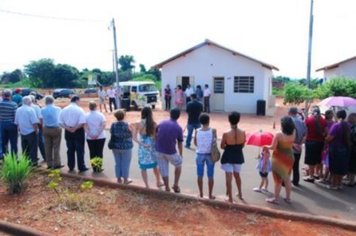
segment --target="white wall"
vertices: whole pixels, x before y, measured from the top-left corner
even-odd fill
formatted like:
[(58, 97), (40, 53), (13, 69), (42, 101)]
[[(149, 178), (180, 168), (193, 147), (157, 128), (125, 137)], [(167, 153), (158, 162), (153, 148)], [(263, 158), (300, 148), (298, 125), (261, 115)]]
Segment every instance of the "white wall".
[(325, 70), (324, 73), (324, 77), (328, 79), (330, 79), (337, 76), (344, 76), (349, 78), (356, 79), (356, 59), (352, 59), (354, 60), (351, 60), (341, 64), (337, 67), (329, 70)]
[[(195, 80), (195, 86), (199, 84), (201, 85), (208, 84), (213, 93), (213, 77), (225, 77), (225, 111), (231, 111), (236, 110), (243, 113), (256, 113), (256, 101), (260, 99), (268, 100), (269, 87), (268, 77), (272, 76), (272, 71), (264, 67), (259, 63), (255, 62), (244, 57), (234, 55), (230, 52), (211, 45), (207, 45), (195, 50), (188, 54), (164, 65), (162, 69), (162, 90), (168, 82), (173, 90), (176, 86), (176, 78), (183, 76), (193, 76)], [(233, 88), (234, 76), (254, 76), (255, 80), (255, 84), (254, 93), (234, 93)], [(213, 106), (210, 110), (214, 110)]]

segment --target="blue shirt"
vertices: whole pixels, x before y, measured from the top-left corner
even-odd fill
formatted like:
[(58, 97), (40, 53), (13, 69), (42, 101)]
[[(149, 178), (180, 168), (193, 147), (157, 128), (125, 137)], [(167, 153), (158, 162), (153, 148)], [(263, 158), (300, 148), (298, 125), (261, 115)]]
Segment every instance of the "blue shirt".
[(183, 130), (175, 120), (170, 119), (162, 122), (158, 125), (157, 129), (156, 140), (156, 149), (157, 151), (165, 154), (169, 154), (169, 155), (177, 153), (176, 148), (177, 141), (179, 142), (183, 142)]
[(61, 110), (60, 108), (52, 104), (48, 104), (50, 105), (47, 105), (41, 109), (41, 113), (43, 121), (43, 126), (46, 127), (59, 127), (59, 117)]
[(15, 118), (15, 113), (17, 108), (17, 104), (14, 102), (9, 100), (9, 99), (5, 99), (1, 102), (0, 103), (0, 121), (9, 122), (14, 122)]

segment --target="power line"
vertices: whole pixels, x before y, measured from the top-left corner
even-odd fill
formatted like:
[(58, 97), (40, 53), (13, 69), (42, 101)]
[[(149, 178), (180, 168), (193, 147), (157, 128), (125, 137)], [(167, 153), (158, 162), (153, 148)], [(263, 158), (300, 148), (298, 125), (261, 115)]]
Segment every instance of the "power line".
[(88, 19), (78, 18), (73, 18), (61, 17), (44, 15), (36, 14), (21, 12), (13, 11), (4, 9), (0, 9), (0, 12), (8, 14), (16, 15), (24, 17), (29, 17), (47, 19), (53, 20), (68, 21), (87, 22), (107, 22), (107, 20)]

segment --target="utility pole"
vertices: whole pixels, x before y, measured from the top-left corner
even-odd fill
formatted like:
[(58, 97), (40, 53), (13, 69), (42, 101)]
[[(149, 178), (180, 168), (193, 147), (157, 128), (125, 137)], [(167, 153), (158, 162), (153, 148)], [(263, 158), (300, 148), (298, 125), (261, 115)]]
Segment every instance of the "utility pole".
[[(313, 13), (314, 0), (310, 0), (310, 6), (309, 25), (308, 46), (307, 65), (307, 73), (306, 80), (308, 89), (310, 89), (311, 77), (311, 66), (312, 46), (313, 28), (313, 22), (314, 18)], [(309, 98), (306, 98), (305, 105), (305, 117), (307, 117), (309, 109), (310, 104), (311, 102)]]
[(117, 47), (116, 32), (116, 30), (115, 21), (113, 17), (111, 24), (113, 31), (114, 49), (114, 66), (116, 82), (116, 104), (118, 108), (121, 107), (120, 101), (120, 97), (121, 93), (119, 85), (118, 65)]
[(307, 85), (309, 89), (310, 87), (311, 67), (311, 63), (312, 45), (313, 27), (313, 10), (314, 0), (311, 0), (310, 5), (309, 28), (308, 45), (308, 50), (307, 67), (307, 75), (306, 80), (307, 78)]

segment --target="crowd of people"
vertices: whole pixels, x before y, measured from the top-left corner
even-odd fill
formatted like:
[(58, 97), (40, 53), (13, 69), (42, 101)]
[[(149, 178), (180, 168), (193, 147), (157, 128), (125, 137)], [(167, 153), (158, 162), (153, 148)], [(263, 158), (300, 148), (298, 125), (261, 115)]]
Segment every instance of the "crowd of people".
[[(352, 113), (347, 118), (345, 110), (340, 110), (335, 113), (331, 110), (326, 111), (324, 119), (318, 107), (313, 107), (311, 115), (304, 120), (297, 108), (291, 107), (288, 114), (281, 119), (281, 131), (275, 134), (271, 146), (263, 146), (257, 166), (257, 171), (261, 179), (260, 185), (252, 190), (257, 192), (268, 191), (268, 174), (272, 172), (274, 183), (274, 196), (265, 200), (270, 203), (278, 203), (283, 185), (286, 192), (285, 201), (290, 203), (292, 185), (299, 186), (300, 177), (299, 166), (303, 143), (305, 145), (305, 163), (308, 167), (304, 181), (312, 183), (318, 180), (330, 189), (341, 190), (346, 177), (346, 185), (355, 186), (356, 162), (356, 114)], [(88, 143), (90, 159), (102, 158), (106, 140), (105, 128), (107, 119), (97, 108), (97, 103), (93, 101), (89, 102), (89, 112), (85, 113), (79, 104), (80, 96), (73, 96), (69, 105), (62, 109), (54, 105), (54, 97), (45, 96), (45, 106), (41, 108), (36, 104), (36, 99), (31, 95), (17, 99), (18, 103), (12, 100), (12, 92), (4, 89), (0, 106), (0, 117), (2, 148), (1, 156), (10, 152), (17, 154), (17, 137), (20, 132), (22, 150), (29, 158), (33, 166), (38, 166), (38, 147), (48, 168), (55, 169), (62, 168), (60, 149), (63, 128), (67, 151), (67, 166), (71, 172), (76, 168), (81, 173), (89, 169), (85, 163), (84, 157), (85, 141)], [(181, 192), (179, 183), (183, 160), (183, 128), (177, 122), (181, 114), (181, 107), (170, 109), (169, 118), (159, 123), (154, 121), (151, 107), (143, 107), (139, 121), (129, 124), (125, 119), (125, 110), (121, 109), (112, 110), (116, 121), (111, 124), (108, 148), (112, 151), (115, 163), (115, 173), (118, 183), (131, 184), (130, 173), (132, 156), (137, 155), (143, 181), (146, 188), (150, 188), (147, 170), (152, 169), (155, 179), (156, 187), (177, 193)], [(197, 95), (194, 91), (189, 96), (185, 110), (188, 114), (186, 148), (190, 148), (192, 140), (196, 148), (196, 164), (197, 184), (200, 197), (204, 197), (203, 180), (205, 169), (208, 177), (208, 198), (215, 199), (213, 194), (215, 163), (212, 158), (212, 145), (217, 139), (216, 130), (210, 126), (210, 117)], [(232, 111), (227, 118), (231, 127), (222, 135), (220, 147), (223, 151), (220, 159), (221, 169), (225, 172), (227, 201), (233, 202), (233, 192), (232, 187), (234, 178), (237, 189), (237, 197), (243, 200), (242, 189), (241, 168), (245, 161), (243, 149), (246, 142), (246, 132), (239, 127), (240, 113)], [(169, 163), (175, 167), (173, 185), (169, 183)], [(133, 142), (138, 144), (138, 153), (132, 154)], [(103, 102), (99, 95), (99, 105)], [(42, 151), (40, 142), (44, 146)]]

